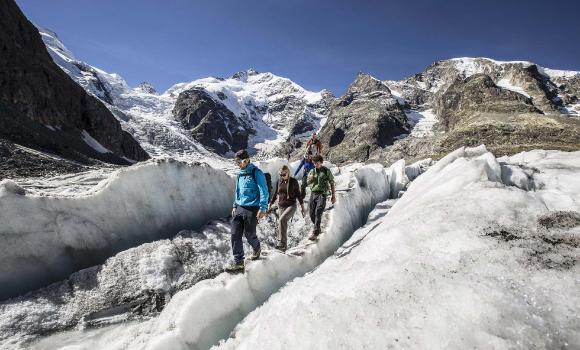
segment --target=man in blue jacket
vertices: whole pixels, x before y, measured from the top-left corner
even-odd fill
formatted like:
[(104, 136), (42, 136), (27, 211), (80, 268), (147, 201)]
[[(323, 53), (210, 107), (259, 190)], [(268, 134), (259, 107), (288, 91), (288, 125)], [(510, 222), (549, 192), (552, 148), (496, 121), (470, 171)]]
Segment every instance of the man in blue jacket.
[(247, 150), (241, 150), (236, 153), (234, 161), (240, 168), (236, 182), (235, 198), (232, 211), (231, 240), (232, 248), (234, 259), (234, 263), (226, 267), (226, 271), (232, 273), (244, 271), (244, 251), (242, 237), (244, 235), (254, 252), (250, 259), (255, 260), (259, 259), (261, 251), (260, 242), (256, 234), (257, 221), (267, 215), (269, 196), (267, 183), (264, 173), (251, 162)]
[(295, 179), (296, 177), (302, 168), (304, 168), (304, 170), (301, 185), (301, 197), (302, 201), (304, 199), (306, 194), (307, 178), (309, 171), (313, 169), (314, 168), (314, 164), (312, 161), (312, 155), (309, 151), (309, 153), (306, 153), (304, 157), (301, 161), (298, 168), (296, 170), (294, 174)]

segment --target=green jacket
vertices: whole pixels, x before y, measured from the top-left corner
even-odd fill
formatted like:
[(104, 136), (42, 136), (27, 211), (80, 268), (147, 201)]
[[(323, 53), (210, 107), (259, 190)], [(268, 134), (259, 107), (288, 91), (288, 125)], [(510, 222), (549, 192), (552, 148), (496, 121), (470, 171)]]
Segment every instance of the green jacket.
[(311, 191), (314, 193), (318, 193), (327, 194), (330, 188), (330, 184), (334, 185), (334, 178), (330, 170), (323, 166), (319, 169), (314, 168), (310, 171), (308, 175), (308, 184), (311, 185)]

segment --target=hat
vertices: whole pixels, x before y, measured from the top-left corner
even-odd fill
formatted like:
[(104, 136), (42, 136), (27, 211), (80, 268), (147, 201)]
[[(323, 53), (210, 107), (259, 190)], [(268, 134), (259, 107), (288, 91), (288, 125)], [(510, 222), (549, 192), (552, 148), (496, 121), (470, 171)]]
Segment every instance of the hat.
[(235, 158), (241, 160), (250, 158), (249, 154), (248, 154), (247, 150), (243, 149), (238, 151), (235, 153)]

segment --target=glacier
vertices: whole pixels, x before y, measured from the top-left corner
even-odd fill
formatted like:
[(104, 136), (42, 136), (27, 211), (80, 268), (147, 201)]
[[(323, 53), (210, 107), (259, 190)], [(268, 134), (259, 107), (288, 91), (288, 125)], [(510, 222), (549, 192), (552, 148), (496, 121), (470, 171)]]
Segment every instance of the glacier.
[[(313, 269), (336, 250), (354, 231), (366, 221), (366, 216), (376, 204), (391, 196), (392, 170), (377, 164), (365, 166), (358, 164), (344, 168), (337, 168), (329, 165), (337, 177), (339, 200), (332, 209), (327, 210), (324, 217), (328, 230), (317, 245), (309, 244), (305, 240), (310, 224), (302, 218), (295, 218), (291, 226), (290, 241), (294, 247), (283, 254), (270, 248), (266, 250), (264, 259), (249, 265), (247, 275), (252, 276), (249, 284), (226, 274), (219, 275), (215, 279), (203, 280), (174, 295), (159, 316), (144, 322), (126, 322), (99, 329), (90, 328), (85, 331), (72, 331), (59, 333), (33, 344), (33, 348), (51, 348), (78, 343), (77, 332), (82, 332), (79, 336), (86, 339), (75, 346), (82, 348), (111, 348), (140, 347), (143, 342), (151, 345), (159, 338), (148, 333), (155, 333), (164, 338), (174, 338), (178, 341), (192, 342), (190, 338), (182, 339), (183, 335), (192, 333), (189, 317), (205, 317), (208, 323), (219, 322), (228, 308), (233, 310), (229, 322), (232, 328), (255, 306), (259, 305), (272, 293), (289, 280)], [(135, 273), (142, 279), (141, 283), (162, 289), (167, 287), (165, 269), (172, 269), (171, 244), (162, 242), (147, 243), (147, 247), (137, 247), (121, 254), (136, 256), (135, 250), (144, 252), (143, 258), (150, 261), (146, 269)], [(37, 299), (26, 297), (3, 308), (3, 313), (13, 315), (13, 321), (5, 321), (5, 328), (9, 328), (6, 322), (21, 322), (28, 317), (30, 321), (19, 328), (29, 327), (35, 330), (34, 318), (29, 316), (40, 307), (48, 307), (43, 300), (47, 293), (38, 293)], [(230, 253), (227, 237), (227, 227), (218, 222), (219, 237), (202, 250), (208, 257), (207, 262), (219, 266)], [(226, 306), (202, 313), (195, 312), (198, 308), (208, 306), (207, 298), (211, 299), (225, 292), (220, 286), (225, 284), (230, 285), (227, 299), (232, 301)], [(204, 335), (192, 340), (209, 346), (227, 335), (222, 328), (210, 327), (207, 331), (197, 333)], [(263, 221), (258, 227), (262, 242), (271, 247), (276, 243), (273, 232), (276, 228)], [(274, 160), (258, 164), (267, 171), (278, 169), (284, 161)], [(172, 332), (174, 319), (183, 319), (183, 330)], [(5, 338), (4, 343), (18, 344), (17, 340)], [(103, 278), (115, 279), (115, 275), (106, 278), (101, 271), (101, 285), (105, 282)], [(199, 231), (210, 237), (206, 228)], [(205, 266), (196, 265), (196, 269), (205, 270)], [(121, 332), (128, 337), (119, 337), (116, 332)], [(216, 253), (224, 256), (214, 260)], [(188, 300), (188, 308), (182, 304)], [(203, 297), (190, 298), (198, 294)], [(293, 169), (298, 164), (290, 164)]]
[[(460, 149), (448, 155), (419, 176), (376, 226), (352, 237), (344, 246), (355, 246), (346, 254), (338, 254), (327, 260), (311, 273), (290, 283), (247, 317), (226, 340), (214, 349), (363, 348), (573, 348), (580, 346), (580, 248), (580, 189), (577, 175), (580, 168), (580, 152), (535, 151), (497, 159), (483, 147), (472, 149)], [(515, 167), (535, 169), (527, 182), (534, 182), (537, 190), (530, 191), (502, 183), (502, 169), (505, 164)]]
[[(231, 208), (234, 185), (233, 178), (222, 170), (217, 170), (207, 165), (158, 159), (116, 171), (96, 186), (74, 196), (47, 195), (28, 193), (11, 180), (3, 180), (0, 184), (0, 229), (3, 243), (0, 247), (0, 298), (4, 299), (67, 277), (74, 271), (100, 263), (113, 254), (142, 242), (168, 237), (185, 228), (197, 228), (211, 220), (226, 216)], [(207, 192), (207, 187), (215, 190)]]
[[(324, 225), (327, 229), (316, 245), (304, 240), (309, 227), (306, 220), (299, 218), (292, 223), (291, 239), (292, 247), (284, 254), (268, 248), (260, 261), (249, 262), (244, 275), (213, 274), (209, 279), (198, 279), (174, 293), (161, 312), (142, 319), (107, 320), (102, 324), (87, 320), (77, 329), (40, 337), (24, 346), (34, 349), (203, 349), (211, 347), (233, 349), (258, 348), (278, 349), (297, 348), (418, 348), (433, 347), (462, 348), (469, 347), (486, 348), (573, 347), (580, 344), (579, 293), (580, 182), (576, 179), (580, 168), (580, 152), (532, 151), (498, 159), (481, 146), (476, 148), (461, 148), (438, 161), (428, 159), (409, 165), (400, 161), (387, 168), (377, 164), (352, 164), (341, 168), (330, 166), (337, 179), (338, 202), (324, 213)], [(190, 268), (199, 269), (224, 263), (229, 255), (226, 222), (221, 219), (200, 227), (201, 238), (194, 231), (185, 231), (172, 240), (161, 240), (121, 253), (109, 261), (138, 261), (127, 270), (138, 277), (141, 287), (165, 293), (177, 284), (172, 271), (181, 268), (175, 261), (173, 248), (180, 240), (193, 239), (207, 259), (196, 261)], [(3, 309), (0, 330), (5, 327), (7, 314), (23, 319), (28, 308), (39, 308), (42, 304), (31, 304), (31, 297), (23, 296), (21, 300)], [(274, 244), (272, 223), (260, 222), (260, 238), (270, 246)], [(275, 172), (285, 161), (274, 160), (260, 163), (266, 171)], [(13, 196), (25, 190), (14, 183), (3, 183)], [(12, 339), (4, 339), (0, 344), (20, 344)], [(204, 186), (204, 191), (213, 193), (213, 187)]]

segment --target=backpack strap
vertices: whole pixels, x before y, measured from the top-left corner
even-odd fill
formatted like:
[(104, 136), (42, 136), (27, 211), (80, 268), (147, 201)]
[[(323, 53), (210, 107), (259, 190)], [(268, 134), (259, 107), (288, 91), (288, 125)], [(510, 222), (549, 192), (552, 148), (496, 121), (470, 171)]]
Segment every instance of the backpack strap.
[(296, 188), (299, 188), (298, 180), (292, 177), (289, 180), (289, 186), (288, 191), (293, 195)]
[(257, 167), (254, 167), (252, 170), (252, 175), (253, 179), (256, 184), (257, 186), (258, 184), (256, 177), (256, 173)]

